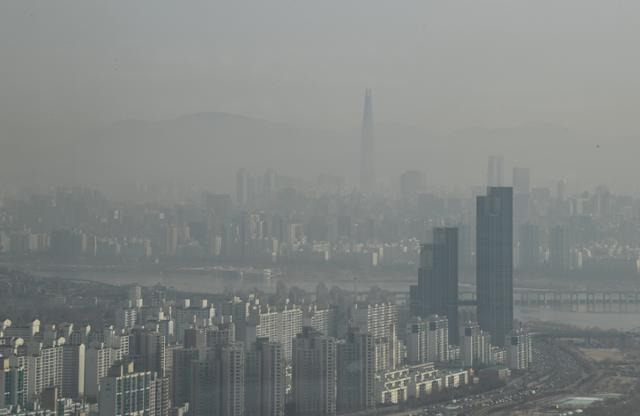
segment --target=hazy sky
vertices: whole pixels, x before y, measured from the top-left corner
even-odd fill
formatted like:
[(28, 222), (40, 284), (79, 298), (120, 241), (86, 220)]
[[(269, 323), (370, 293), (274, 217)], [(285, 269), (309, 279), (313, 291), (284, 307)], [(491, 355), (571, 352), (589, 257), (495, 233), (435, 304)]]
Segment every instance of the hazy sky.
[(376, 119), (450, 130), (473, 126), (509, 126), (531, 121), (556, 122), (576, 130), (620, 134), (638, 134), (637, 112), (640, 95), (640, 2), (608, 0), (429, 0), (215, 1), (95, 1), (3, 0), (0, 4), (0, 115), (2, 121), (112, 121), (131, 118), (160, 119), (193, 112), (222, 111), (287, 121), (341, 125), (358, 123), (364, 87), (374, 88)]

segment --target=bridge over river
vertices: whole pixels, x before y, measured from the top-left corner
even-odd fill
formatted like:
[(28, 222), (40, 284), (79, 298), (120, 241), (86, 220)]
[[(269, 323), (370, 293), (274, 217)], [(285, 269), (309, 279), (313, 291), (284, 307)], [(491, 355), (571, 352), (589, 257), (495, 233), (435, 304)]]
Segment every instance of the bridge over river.
[[(548, 290), (520, 289), (516, 288), (514, 292), (514, 306), (524, 308), (541, 308), (554, 309), (575, 312), (610, 313), (640, 313), (640, 291), (622, 291)], [(465, 306), (475, 305), (476, 301), (475, 292), (468, 291), (459, 293), (459, 306)], [(397, 292), (396, 296), (399, 303), (408, 302), (408, 292)]]

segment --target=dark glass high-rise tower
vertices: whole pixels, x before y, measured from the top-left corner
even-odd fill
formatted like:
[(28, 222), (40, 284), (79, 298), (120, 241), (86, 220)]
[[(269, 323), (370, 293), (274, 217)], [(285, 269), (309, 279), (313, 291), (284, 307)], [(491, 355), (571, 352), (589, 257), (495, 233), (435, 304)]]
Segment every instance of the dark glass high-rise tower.
[(417, 288), (413, 292), (414, 313), (424, 318), (434, 314), (447, 317), (449, 324), (449, 343), (458, 344), (458, 229), (453, 227), (445, 227), (433, 229), (433, 243), (421, 245), (420, 264)]
[(491, 333), (492, 339), (496, 345), (503, 345), (506, 335), (512, 330), (513, 322), (513, 189), (509, 187), (488, 187), (486, 196), (478, 196), (476, 210), (476, 274), (478, 323), (482, 329)]
[(375, 191), (375, 148), (374, 137), (373, 120), (372, 93), (370, 89), (365, 90), (364, 110), (363, 113), (361, 145), (360, 176), (360, 191), (366, 193), (371, 193)]

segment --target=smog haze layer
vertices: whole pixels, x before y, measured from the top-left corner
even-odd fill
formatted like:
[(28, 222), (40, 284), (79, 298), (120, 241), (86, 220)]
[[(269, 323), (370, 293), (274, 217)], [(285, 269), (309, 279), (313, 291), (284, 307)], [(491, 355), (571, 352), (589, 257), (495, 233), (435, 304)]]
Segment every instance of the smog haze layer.
[(357, 181), (359, 134), (364, 88), (374, 89), (378, 177), (385, 181), (410, 168), (426, 172), (430, 186), (465, 187), (482, 184), (478, 177), (489, 154), (500, 153), (514, 165), (531, 166), (537, 182), (547, 185), (562, 177), (577, 187), (605, 183), (615, 189), (635, 190), (635, 181), (629, 170), (639, 149), (636, 107), (640, 93), (640, 57), (636, 52), (640, 4), (632, 1), (443, 1), (328, 1), (309, 4), (281, 0), (269, 2), (193, 1), (186, 4), (166, 1), (70, 1), (42, 2), (24, 0), (3, 2), (0, 8), (0, 144), (0, 175), (3, 186), (84, 185), (116, 190), (124, 183), (173, 180), (231, 192), (234, 172), (239, 166), (276, 167), (284, 174), (309, 178), (328, 171), (346, 177), (353, 187)]

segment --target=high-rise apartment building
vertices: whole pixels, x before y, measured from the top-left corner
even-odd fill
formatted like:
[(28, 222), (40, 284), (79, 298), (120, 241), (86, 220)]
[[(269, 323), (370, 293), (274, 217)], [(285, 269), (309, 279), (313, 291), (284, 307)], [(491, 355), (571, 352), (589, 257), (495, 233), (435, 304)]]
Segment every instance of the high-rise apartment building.
[(222, 385), (221, 394), (222, 398), (220, 415), (229, 416), (243, 416), (245, 412), (245, 351), (242, 344), (236, 343), (222, 347), (220, 352)]
[(396, 305), (386, 302), (376, 303), (358, 302), (353, 305), (351, 310), (352, 326), (360, 329), (361, 331), (370, 333), (375, 338), (389, 337), (394, 333), (398, 318)]
[(405, 340), (407, 351), (407, 360), (408, 364), (417, 364), (426, 362), (426, 358), (427, 344), (426, 340), (427, 336), (427, 324), (418, 316), (413, 316), (407, 324), (405, 335)]
[(228, 345), (232, 344), (236, 342), (236, 338), (235, 325), (231, 322), (226, 322), (210, 327), (205, 330), (205, 343), (208, 348), (216, 348), (224, 345)]
[(220, 415), (219, 406), (222, 400), (221, 393), (221, 380), (220, 371), (221, 365), (219, 360), (208, 357), (205, 359), (200, 359), (192, 362), (190, 389), (189, 410), (190, 414), (195, 416), (214, 415)]
[(204, 345), (202, 349), (192, 348), (174, 348), (172, 351), (173, 358), (172, 381), (173, 385), (171, 390), (172, 398), (173, 407), (179, 407), (190, 401), (191, 393), (191, 384), (192, 378), (191, 374), (192, 368), (192, 363), (199, 360), (204, 350)]
[(296, 414), (308, 416), (328, 416), (336, 414), (336, 370), (336, 343), (335, 339), (321, 334), (309, 327), (304, 327), (302, 333), (297, 335), (293, 343), (292, 394)]
[(192, 327), (203, 328), (211, 326), (216, 313), (214, 306), (208, 303), (207, 300), (192, 303), (190, 299), (184, 299), (181, 305), (174, 308), (172, 315), (175, 324), (174, 327), (174, 333), (178, 343), (183, 344), (185, 329)]
[(101, 343), (92, 345), (85, 350), (85, 375), (84, 379), (85, 385), (84, 390), (86, 398), (90, 401), (96, 401), (98, 394), (98, 387), (102, 379), (107, 376), (109, 370), (113, 364), (119, 357), (119, 351), (106, 345)]
[(448, 324), (447, 318), (433, 315), (425, 319), (415, 316), (409, 321), (406, 328), (405, 338), (407, 351), (407, 359), (410, 364), (421, 364), (427, 362), (444, 362), (449, 359)]
[(118, 308), (115, 313), (115, 327), (122, 329), (129, 329), (133, 328), (136, 324), (138, 320), (138, 314), (139, 308), (131, 306), (125, 306), (127, 307)]
[(328, 336), (336, 336), (336, 332), (335, 309), (329, 307), (321, 308), (315, 305), (305, 310), (303, 317), (303, 324), (306, 326), (310, 326), (321, 333)]
[(460, 357), (463, 367), (474, 367), (489, 364), (491, 360), (491, 336), (487, 332), (483, 331), (477, 323), (471, 322), (465, 324), (462, 331), (463, 333), (460, 345)]
[(27, 402), (27, 368), (24, 362), (17, 357), (0, 357), (0, 414), (2, 410), (17, 406), (24, 407)]
[(62, 346), (63, 353), (62, 384), (61, 389), (62, 397), (69, 398), (76, 400), (83, 398), (84, 394), (85, 358), (85, 344), (73, 345), (65, 345)]
[(167, 373), (166, 356), (166, 342), (165, 337), (155, 330), (144, 328), (135, 328), (132, 332), (129, 356), (135, 363), (137, 369), (144, 371), (151, 371), (157, 373), (160, 377), (164, 377)]
[(449, 348), (450, 332), (449, 327), (450, 323), (447, 317), (432, 315), (426, 319), (426, 355), (425, 357), (427, 362), (445, 362), (449, 360)]
[(141, 414), (156, 416), (155, 378), (154, 374), (149, 371), (135, 371), (133, 363), (128, 363), (124, 365), (115, 366), (109, 370), (108, 375), (101, 380), (100, 384), (98, 404), (100, 416), (127, 415)]
[(302, 310), (296, 306), (286, 307), (283, 311), (264, 309), (258, 306), (251, 310), (249, 318), (248, 331), (254, 334), (248, 338), (245, 333), (245, 342), (251, 342), (256, 338), (267, 337), (270, 341), (281, 343), (284, 349), (285, 358), (291, 361), (292, 353), (292, 339), (302, 331), (303, 314)]
[(190, 392), (191, 390), (190, 409), (191, 414), (195, 416), (243, 416), (245, 412), (245, 351), (241, 343), (235, 343), (207, 349), (205, 354), (197, 360), (192, 361)]
[(246, 414), (258, 416), (283, 416), (284, 414), (286, 384), (285, 379), (285, 360), (283, 346), (279, 343), (270, 341), (266, 338), (259, 338), (247, 352), (246, 371), (245, 381), (246, 385)]
[(337, 343), (337, 411), (341, 413), (362, 411), (371, 409), (375, 407), (375, 364), (374, 359), (375, 349), (373, 337), (367, 333), (361, 333), (354, 328), (348, 332), (346, 339)]
[(28, 378), (28, 399), (33, 400), (46, 389), (51, 388), (56, 388), (60, 389), (62, 387), (63, 365), (63, 350), (62, 346), (55, 343), (52, 345), (41, 347), (35, 355), (27, 356), (28, 370), (27, 374)]
[(489, 187), (486, 196), (478, 196), (476, 208), (476, 275), (478, 323), (483, 330), (490, 332), (497, 344), (502, 345), (507, 334), (512, 331), (513, 321), (513, 190), (509, 187)]
[(376, 350), (375, 356), (376, 368), (378, 370), (394, 369), (398, 364), (399, 358), (399, 344), (397, 336), (397, 332), (398, 318), (396, 305), (386, 302), (377, 303), (357, 302), (351, 307), (351, 326), (372, 335)]
[(526, 332), (522, 330), (516, 330), (507, 336), (505, 343), (508, 367), (513, 370), (524, 370), (528, 368), (533, 358), (532, 351), (532, 341), (530, 335)]

